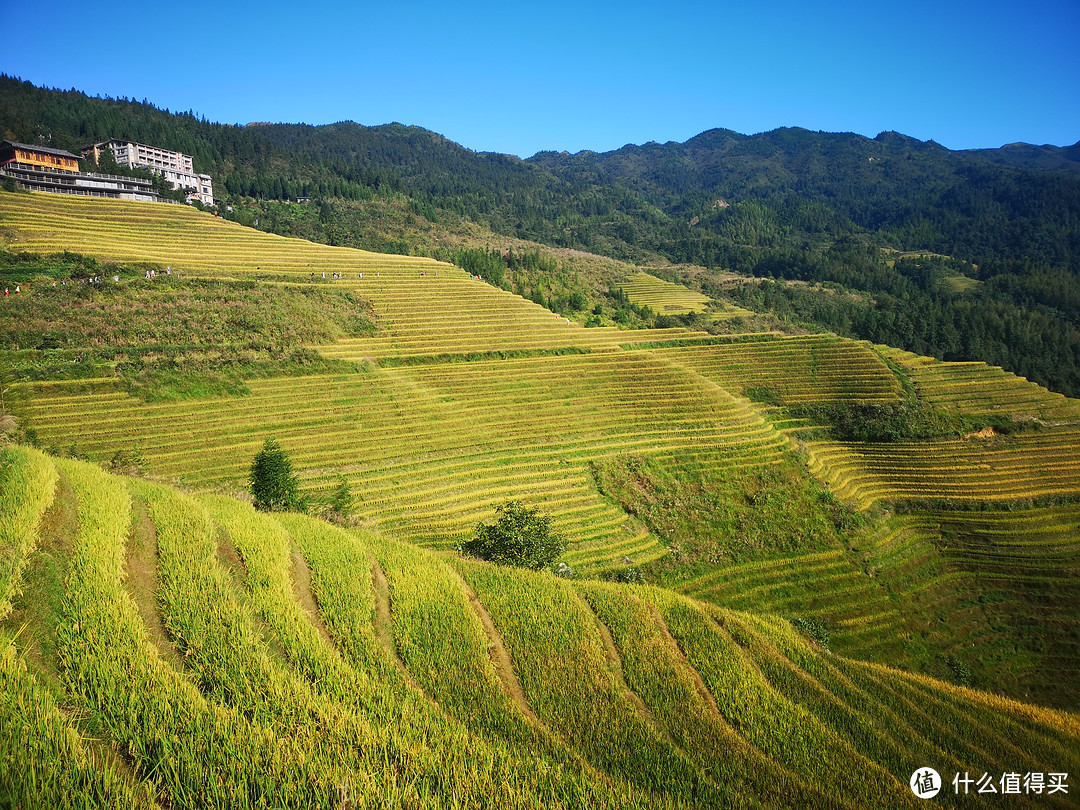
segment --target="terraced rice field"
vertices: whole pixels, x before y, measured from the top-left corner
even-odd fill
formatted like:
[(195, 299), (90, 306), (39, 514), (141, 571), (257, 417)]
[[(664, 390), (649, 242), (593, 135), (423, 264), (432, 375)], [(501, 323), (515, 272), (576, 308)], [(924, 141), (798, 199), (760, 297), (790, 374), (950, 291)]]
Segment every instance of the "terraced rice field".
[[(138, 446), (150, 470), (191, 485), (243, 489), (250, 459), (266, 435), (275, 435), (289, 451), (308, 488), (316, 492), (343, 473), (361, 498), (361, 513), (381, 527), (423, 544), (454, 545), (504, 497), (528, 498), (550, 509), (574, 543), (568, 563), (599, 568), (626, 557), (643, 563), (665, 552), (656, 540), (598, 494), (586, 470), (589, 460), (624, 452), (676, 453), (691, 450), (731, 463), (772, 464), (784, 440), (744, 403), (685, 369), (623, 348), (637, 341), (695, 337), (685, 330), (585, 329), (523, 299), (474, 280), (457, 267), (406, 257), (382, 257), (269, 236), (185, 209), (61, 199), (21, 194), (15, 205), (0, 199), (0, 221), (17, 233), (13, 248), (47, 251), (78, 250), (108, 258), (168, 262), (177, 272), (304, 282), (327, 275), (371, 301), (381, 325), (376, 335), (317, 348), (331, 358), (380, 362), (489, 353), (572, 350), (591, 354), (506, 361), (375, 368), (355, 375), (252, 382), (249, 398), (146, 406), (105, 383), (69, 390), (64, 384), (33, 386), (33, 401), (26, 414), (46, 445), (76, 447), (96, 459)], [(654, 390), (665, 390), (664, 398), (642, 406), (641, 397)]]
[(744, 563), (721, 569), (680, 585), (679, 592), (739, 610), (764, 610), (782, 615), (826, 616), (841, 627), (856, 623), (869, 629), (872, 635), (886, 637), (900, 626), (898, 611), (888, 603), (888, 594), (865, 576), (863, 571), (840, 549), (778, 557), (763, 561)]
[[(343, 474), (370, 529), (437, 549), (453, 546), (507, 497), (539, 504), (572, 541), (565, 561), (584, 574), (656, 560), (667, 551), (654, 535), (597, 491), (588, 464), (614, 455), (660, 455), (684, 465), (757, 467), (775, 464), (789, 445), (781, 430), (784, 407), (803, 403), (900, 401), (902, 385), (883, 357), (908, 373), (921, 399), (966, 413), (1032, 415), (1052, 426), (1003, 438), (864, 445), (816, 441), (806, 445), (811, 469), (838, 497), (864, 510), (897, 501), (922, 506), (924, 513), (886, 520), (838, 547), (719, 567), (681, 585), (684, 593), (729, 609), (754, 610), (827, 621), (836, 651), (886, 661), (957, 651), (959, 644), (998, 660), (1002, 686), (1017, 695), (1025, 682), (1044, 703), (1051, 688), (1042, 661), (1074, 673), (1080, 654), (1069, 640), (1052, 650), (1058, 632), (1074, 639), (1075, 561), (1068, 528), (1058, 530), (1060, 553), (1030, 566), (1021, 543), (1004, 543), (986, 552), (986, 525), (959, 526), (940, 507), (996, 503), (1014, 508), (1032, 498), (1080, 496), (1076, 417), (1080, 405), (982, 364), (941, 363), (829, 335), (712, 337), (683, 330), (586, 329), (447, 265), (409, 257), (382, 256), (267, 236), (179, 207), (0, 193), (0, 223), (15, 249), (76, 250), (110, 259), (161, 262), (184, 274), (259, 279), (275, 283), (322, 283), (323, 272), (372, 302), (380, 323), (374, 336), (318, 347), (322, 354), (359, 363), (355, 373), (250, 381), (250, 395), (150, 405), (126, 395), (114, 380), (31, 384), (26, 416), (45, 446), (71, 448), (99, 462), (138, 446), (150, 474), (197, 489), (243, 490), (250, 461), (268, 434), (280, 439), (311, 494), (327, 493)], [(1013, 628), (1032, 628), (1045, 615), (1053, 629), (1009, 657)], [(1021, 538), (1039, 510), (1023, 510), (1005, 530)], [(1009, 565), (1016, 565), (1025, 596), (1003, 588)], [(701, 754), (683, 751), (673, 768), (699, 767)], [(1020, 598), (1035, 605), (1029, 614), (1004, 608)], [(876, 670), (861, 670), (874, 689), (887, 678)], [(384, 553), (385, 578), (395, 587), (391, 552)], [(437, 684), (427, 670), (412, 676), (433, 691)], [(528, 728), (557, 716), (536, 710)], [(11, 579), (19, 564), (0, 571), (0, 587)], [(605, 595), (597, 591), (587, 598), (598, 613)], [(397, 636), (404, 662), (413, 648)], [(1045, 581), (1048, 597), (1032, 596)]]
[[(221, 496), (194, 497), (153, 483), (113, 477), (93, 466), (11, 448), (0, 467), (8, 523), (31, 529), (13, 608), (0, 617), (0, 794), (18, 805), (75, 803), (94, 807), (591, 807), (915, 807), (908, 781), (914, 768), (929, 765), (944, 773), (1076, 773), (1080, 723), (1072, 716), (821, 652), (783, 621), (715, 608), (660, 589), (561, 580), (549, 574), (513, 571), (447, 557), (360, 531), (347, 532), (299, 515), (272, 516)], [(1017, 798), (1046, 807), (1068, 807), (1070, 797), (1061, 793)]]
[(690, 369), (733, 391), (741, 393), (767, 390), (784, 406), (831, 401), (886, 402), (898, 400), (901, 390), (900, 381), (868, 343), (820, 334), (788, 337), (770, 335), (738, 337), (729, 342), (687, 343), (683, 345), (652, 349), (657, 355)]
[(950, 501), (959, 503), (1024, 501), (1053, 496), (1072, 497), (1080, 493), (1080, 427), (1069, 426), (988, 439), (974, 438), (889, 444), (813, 442), (807, 444), (811, 471), (825, 481), (837, 496), (855, 503), (864, 509), (880, 502), (912, 500), (921, 501)]
[[(611, 454), (705, 452), (719, 464), (770, 464), (781, 452), (784, 440), (745, 403), (687, 371), (661, 362), (646, 353), (613, 353), (430, 365), (373, 370), (365, 374), (251, 382), (251, 396), (232, 400), (214, 399), (147, 405), (102, 382), (90, 393), (67, 394), (60, 384), (39, 385), (29, 416), (44, 444), (75, 444), (91, 457), (106, 459), (137, 444), (149, 469), (192, 485), (243, 489), (251, 460), (267, 434), (277, 437), (312, 490), (328, 487), (343, 473), (360, 499), (359, 511), (388, 532), (428, 545), (455, 545), (504, 498), (524, 498), (543, 505), (574, 542), (568, 563), (599, 566), (628, 555), (640, 563), (664, 552), (663, 547), (598, 494), (586, 467), (589, 461)], [(642, 391), (665, 390), (664, 398), (642, 406)]]
[[(732, 609), (776, 614), (791, 618), (808, 618), (824, 622), (830, 629), (832, 650), (866, 660), (888, 661), (900, 659), (905, 640), (914, 629), (932, 628), (941, 609), (938, 596), (928, 601), (923, 594), (940, 583), (937, 577), (946, 571), (937, 549), (939, 538), (936, 524), (924, 517), (887, 520), (854, 537), (851, 550), (839, 548), (778, 556), (768, 559), (732, 564), (680, 584), (678, 591)], [(941, 597), (950, 609), (956, 608), (946, 589)], [(939, 632), (928, 640), (936, 644), (946, 640)]]
[(45, 253), (72, 251), (120, 262), (152, 262), (169, 266), (182, 277), (253, 278), (286, 283), (329, 283), (352, 290), (373, 303), (381, 327), (375, 336), (318, 347), (327, 356), (358, 361), (392, 357), (566, 348), (612, 349), (622, 344), (691, 334), (681, 329), (631, 333), (613, 328), (585, 329), (525, 299), (473, 279), (462, 269), (426, 258), (380, 254), (349, 248), (337, 248), (259, 232), (182, 206), (167, 206), (111, 200), (67, 199), (61, 195), (33, 194), (0, 196), (0, 224), (11, 233), (9, 249)]
[(886, 518), (851, 539), (851, 550), (829, 549), (725, 566), (679, 585), (679, 592), (728, 608), (820, 621), (828, 629), (830, 649), (853, 658), (885, 662), (901, 660), (949, 679), (956, 677), (946, 661), (963, 661), (974, 684), (1050, 706), (1070, 709), (1076, 705), (1080, 683), (1080, 624), (1076, 609), (1080, 599), (1080, 506), (1068, 504), (1017, 511), (946, 511)]
[(619, 285), (631, 301), (638, 306), (648, 306), (654, 313), (674, 315), (705, 311), (710, 303), (710, 299), (706, 296), (682, 285), (663, 280), (644, 272), (638, 272)]
[(151, 204), (110, 199), (88, 199), (40, 193), (0, 195), (0, 225), (15, 235), (8, 239), (9, 249), (43, 253), (71, 251), (119, 262), (151, 262), (171, 266), (174, 272), (201, 277), (241, 278), (255, 276), (299, 281), (342, 273), (352, 278), (360, 273), (375, 272), (407, 276), (424, 271), (434, 272), (449, 266), (424, 258), (379, 254), (348, 248), (337, 248), (260, 232), (198, 211), (187, 206)]
[(357, 361), (432, 355), (462, 355), (479, 352), (552, 350), (569, 347), (590, 351), (614, 350), (621, 345), (667, 337), (683, 338), (693, 334), (684, 329), (627, 331), (611, 327), (586, 328), (525, 299), (474, 279), (458, 268), (442, 266), (437, 277), (431, 274), (392, 278), (379, 275), (340, 282), (373, 303), (381, 327), (375, 335), (314, 347), (327, 357)]
[[(953, 653), (976, 667), (975, 680), (987, 685), (1000, 683), (1001, 664), (981, 666), (978, 662), (987, 657), (989, 648), (1000, 638), (978, 603), (981, 592), (973, 574), (949, 556), (950, 543), (943, 537), (941, 523), (929, 514), (891, 516), (852, 538), (851, 558), (886, 599), (884, 611), (869, 610), (863, 617), (840, 618), (835, 624), (835, 648), (855, 657), (884, 661), (901, 658), (904, 647), (917, 646), (924, 664), (934, 665), (926, 656)], [(1045, 692), (1039, 699), (1052, 705), (1071, 704), (1073, 697), (1053, 701)]]
[(1080, 402), (1050, 391), (1010, 372), (978, 362), (945, 362), (878, 345), (878, 350), (905, 370), (910, 376), (919, 396), (938, 406), (955, 409), (966, 413), (1009, 416), (1017, 419), (1035, 418), (1047, 421), (1080, 421)]
[(1052, 706), (1057, 702), (1044, 696), (1074, 692), (1073, 684), (1080, 684), (1080, 617), (1076, 611), (1080, 600), (1080, 505), (1069, 504), (1015, 512), (942, 512), (934, 515), (944, 539), (944, 555), (951, 569), (970, 573), (976, 598), (997, 638), (987, 640), (988, 654), (995, 655), (1001, 686), (1036, 697)]

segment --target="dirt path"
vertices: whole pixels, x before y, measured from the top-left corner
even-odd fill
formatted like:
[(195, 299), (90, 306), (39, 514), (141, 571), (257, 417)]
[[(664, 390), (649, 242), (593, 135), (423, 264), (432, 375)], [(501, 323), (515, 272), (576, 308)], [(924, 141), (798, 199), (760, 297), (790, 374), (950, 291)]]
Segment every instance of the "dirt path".
[[(793, 787), (813, 805), (828, 806), (832, 801), (803, 778), (768, 755), (756, 744), (735, 728), (722, 713), (713, 695), (697, 670), (690, 662), (657, 607), (650, 602), (645, 601), (653, 621), (693, 684), (719, 732), (743, 758), (754, 778), (751, 782), (753, 791), (760, 795), (767, 795), (772, 791), (785, 791), (784, 785)], [(713, 624), (727, 635), (726, 630), (712, 617)]]
[(374, 630), (377, 638), (387, 651), (396, 666), (401, 672), (409, 684), (427, 697), (433, 704), (438, 705), (416, 680), (398, 653), (393, 637), (392, 626), (390, 592), (389, 584), (384, 571), (378, 561), (373, 559), (372, 566), (372, 577), (375, 602)]
[(158, 561), (157, 548), (157, 530), (149, 515), (144, 502), (132, 495), (132, 523), (129, 531), (125, 560), (127, 575), (124, 582), (125, 589), (137, 607), (148, 636), (160, 656), (177, 671), (183, 671), (183, 658), (170, 640), (161, 616), (156, 597)]
[(57, 648), (56, 629), (61, 621), (63, 597), (72, 551), (72, 539), (78, 531), (78, 516), (76, 495), (63, 471), (58, 470), (58, 478), (53, 500), (41, 516), (35, 546), (30, 550), (20, 578), (21, 584), (13, 596), (11, 609), (0, 625), (17, 632), (17, 643), (34, 672), (59, 694), (63, 688), (58, 675), (59, 661)]
[[(141, 794), (145, 783), (123, 746), (101, 735), (101, 729), (89, 727), (88, 719), (92, 714), (83, 701), (72, 693), (60, 669), (56, 629), (59, 623), (69, 621), (63, 609), (74, 539), (79, 530), (78, 499), (64, 472), (58, 469), (57, 486), (53, 501), (43, 514), (38, 527), (38, 541), (30, 554), (22, 575), (23, 589), (13, 600), (13, 609), (1, 624), (17, 631), (16, 642), (33, 677), (53, 695), (56, 708), (79, 738), (81, 746), (95, 767), (112, 771), (127, 782), (132, 796)], [(165, 636), (153, 594), (153, 564), (149, 565), (150, 585), (147, 589), (135, 578), (129, 561), (124, 586), (147, 624), (148, 636), (169, 663), (179, 666), (179, 655)], [(132, 526), (124, 554), (130, 560), (132, 553), (132, 541), (140, 515), (134, 510)], [(140, 592), (147, 594), (150, 609), (139, 596)], [(158, 806), (150, 799), (146, 798), (146, 807)], [(133, 500), (133, 509), (138, 510), (140, 502)]]
[(684, 668), (685, 673), (689, 676), (699, 696), (715, 719), (724, 726), (731, 727), (720, 711), (713, 695), (704, 682), (697, 670), (690, 664), (677, 640), (673, 635), (659, 611), (653, 603), (645, 603), (654, 622), (661, 634)]
[(293, 592), (295, 597), (311, 623), (317, 630), (328, 646), (333, 650), (337, 649), (334, 640), (322, 619), (312, 588), (312, 579), (310, 570), (302, 554), (298, 551), (292, 551), (291, 556), (290, 576)]
[(488, 651), (503, 689), (530, 725), (556, 745), (568, 752), (572, 761), (593, 779), (609, 784), (613, 784), (611, 776), (599, 770), (561, 735), (550, 728), (531, 708), (513, 666), (512, 659), (493, 620), (480, 598), (457, 569), (448, 564), (447, 568), (459, 582), (472, 608), (480, 620), (488, 640)]
[(622, 659), (610, 630), (599, 617), (585, 598), (578, 594), (578, 598), (584, 607), (592, 617), (602, 639), (605, 655), (617, 684), (623, 695), (634, 707), (643, 720), (657, 732), (667, 742), (678, 749), (677, 744), (663, 724), (659, 722), (655, 716), (642, 699), (630, 686), (626, 680)]
[(456, 577), (468, 599), (469, 603), (481, 622), (488, 639), (488, 650), (493, 665), (506, 693), (529, 722), (549, 733), (544, 723), (534, 712), (528, 702), (515, 671), (508, 651), (491, 617), (476, 593), (458, 571), (451, 566), (446, 567)]

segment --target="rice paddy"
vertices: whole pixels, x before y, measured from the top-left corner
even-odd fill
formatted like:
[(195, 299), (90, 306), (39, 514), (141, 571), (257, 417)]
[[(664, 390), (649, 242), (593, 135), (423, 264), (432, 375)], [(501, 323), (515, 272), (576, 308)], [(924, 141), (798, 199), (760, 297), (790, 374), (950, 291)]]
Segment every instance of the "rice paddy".
[(638, 272), (624, 282), (621, 287), (629, 299), (637, 306), (647, 306), (654, 312), (661, 314), (675, 314), (698, 313), (705, 311), (710, 303), (710, 298), (681, 285), (663, 280), (644, 272)]
[[(118, 378), (18, 383), (20, 417), (52, 455), (9, 448), (0, 471), (0, 726), (0, 800), (76, 806), (525, 807), (904, 806), (915, 802), (907, 780), (923, 764), (950, 773), (1075, 772), (1080, 727), (1073, 712), (1080, 703), (1077, 554), (1079, 404), (984, 364), (943, 363), (830, 335), (716, 337), (683, 329), (627, 331), (584, 327), (445, 264), (417, 257), (386, 256), (268, 236), (182, 207), (0, 193), (0, 223), (11, 250), (79, 251), (105, 260), (158, 262), (180, 275), (298, 285), (337, 285), (370, 302), (376, 331), (312, 348), (352, 369), (246, 381), (246, 394), (151, 403), (130, 394)], [(748, 474), (797, 464), (821, 486), (821, 514), (857, 516), (834, 543), (758, 550), (689, 570), (670, 590), (601, 582), (591, 577), (670, 561), (669, 542), (597, 488), (596, 464), (634, 457), (656, 458), (672, 469)], [(1017, 419), (1017, 431), (908, 442), (805, 441), (785, 409), (806, 403), (900, 403), (911, 393), (941, 410)], [(540, 506), (571, 541), (564, 557), (579, 579), (503, 570), (460, 558), (452, 550), (510, 497)], [(321, 499), (343, 478), (356, 497), (360, 528), (346, 531), (304, 516), (258, 514), (240, 501), (253, 455), (270, 435), (287, 450), (306, 494)], [(137, 449), (146, 479), (121, 479), (62, 453), (104, 463)], [(825, 627), (830, 653), (794, 627)], [(1033, 803), (1067, 806), (1068, 795), (1043, 793)], [(43, 767), (15, 767), (24, 753)]]
[[(238, 804), (289, 807), (520, 807), (915, 806), (907, 781), (916, 761), (945, 771), (1074, 773), (1076, 717), (827, 654), (796, 634), (786, 622), (713, 607), (656, 588), (560, 580), (546, 572), (519, 572), (468, 562), (298, 515), (267, 515), (222, 496), (193, 497), (157, 484), (112, 476), (91, 465), (12, 448), (5, 452), (5, 491), (37, 530), (47, 524), (63, 543), (29, 549), (27, 589), (38, 588), (36, 557), (46, 553), (64, 558), (55, 611), (33, 613), (20, 595), (0, 628), (3, 736), (0, 793), (16, 805), (232, 807)], [(131, 547), (141, 533), (153, 548), (150, 576), (132, 576)], [(57, 483), (37, 519), (35, 471), (51, 465)], [(58, 645), (54, 664), (34, 652), (45, 636)], [(1064, 806), (1068, 797), (1041, 796), (1047, 806)], [(29, 752), (37, 768), (15, 765)]]

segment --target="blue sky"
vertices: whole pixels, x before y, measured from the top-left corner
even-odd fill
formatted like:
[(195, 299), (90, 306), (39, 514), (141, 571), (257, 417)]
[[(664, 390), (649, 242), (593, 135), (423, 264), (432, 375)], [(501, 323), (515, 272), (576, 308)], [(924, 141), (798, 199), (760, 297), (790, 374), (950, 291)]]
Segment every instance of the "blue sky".
[[(249, 2), (125, 5), (125, 12), (55, 0), (47, 5), (50, 16), (71, 21), (80, 34), (53, 44), (40, 37), (6, 36), (0, 71), (45, 86), (148, 101), (175, 111), (191, 109), (217, 122), (401, 123), (425, 126), (471, 149), (528, 156), (542, 149), (607, 151), (631, 143), (682, 141), (715, 126), (750, 134), (785, 126), (868, 135), (891, 129), (954, 149), (1000, 146), (1014, 141), (1069, 146), (1080, 139), (1080, 0), (856, 2), (705, 2), (700, 4), (555, 2), (522, 6), (504, 2)], [(102, 49), (90, 44), (99, 37), (120, 44)]]

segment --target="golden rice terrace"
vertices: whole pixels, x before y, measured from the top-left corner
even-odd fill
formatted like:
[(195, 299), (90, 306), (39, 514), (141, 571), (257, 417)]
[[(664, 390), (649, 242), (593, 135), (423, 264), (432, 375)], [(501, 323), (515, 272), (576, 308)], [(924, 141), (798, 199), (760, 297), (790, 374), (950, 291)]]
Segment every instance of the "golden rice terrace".
[[(139, 343), (137, 328), (90, 330), (85, 345), (1, 347), (7, 408), (38, 447), (7, 445), (0, 461), (0, 807), (917, 807), (912, 774), (931, 766), (946, 778), (937, 801), (962, 806), (952, 775), (1020, 788), (997, 798), (1004, 806), (1074, 807), (1080, 761), (1080, 404), (985, 364), (946, 363), (828, 334), (719, 336), (683, 329), (586, 328), (446, 264), (272, 237), (181, 207), (0, 192), (0, 230), (9, 251), (70, 252), (169, 272), (102, 280), (102, 287), (33, 277), (3, 303), (12, 319), (67, 302), (116, 303), (151, 284), (188, 293), (195, 278), (223, 286), (199, 288), (202, 337), (184, 345)], [(570, 578), (467, 560), (455, 549), (507, 499), (539, 507), (566, 538)], [(308, 515), (257, 512), (245, 501), (251, 460), (268, 436), (278, 439), (313, 502), (344, 482), (355, 496), (357, 523), (347, 530)], [(921, 439), (857, 441), (835, 438), (806, 407), (900, 409), (914, 405), (968, 428)], [(674, 284), (635, 275), (622, 288), (633, 301), (670, 314), (724, 308)], [(217, 388), (148, 398), (128, 368), (136, 360), (157, 374), (220, 382), (234, 363), (253, 370)], [(192, 319), (188, 295), (155, 299), (154, 319)], [(279, 311), (312, 323), (275, 326), (266, 301), (298, 295)], [(93, 376), (25, 371), (77, 368), (92, 353)]]

